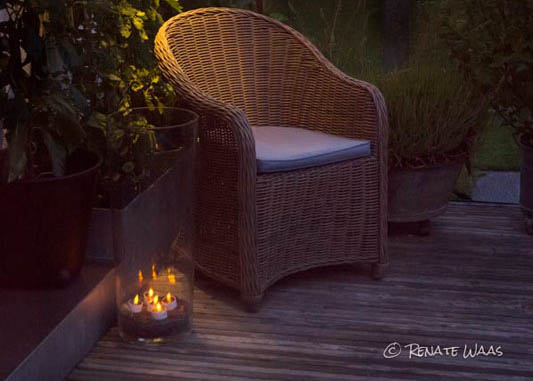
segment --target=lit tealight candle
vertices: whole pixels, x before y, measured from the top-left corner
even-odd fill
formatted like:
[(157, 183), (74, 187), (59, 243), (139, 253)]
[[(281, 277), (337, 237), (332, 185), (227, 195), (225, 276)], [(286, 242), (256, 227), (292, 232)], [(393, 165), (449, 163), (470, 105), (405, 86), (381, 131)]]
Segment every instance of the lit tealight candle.
[(134, 298), (129, 300), (128, 303), (129, 308), (132, 313), (140, 313), (142, 310), (142, 303), (139, 302), (139, 296), (137, 293)]
[(144, 301), (147, 305), (152, 303), (153, 300), (155, 295), (156, 295), (153, 289), (151, 287), (148, 291), (144, 292)]
[(170, 311), (176, 308), (177, 306), (177, 300), (175, 296), (172, 296), (170, 292), (168, 292), (165, 297), (162, 301), (164, 307), (169, 311)]
[(159, 295), (156, 294), (153, 299), (148, 305), (148, 309), (149, 311), (153, 311), (155, 307), (159, 302), (160, 304)]
[(158, 320), (162, 320), (167, 318), (167, 309), (164, 307), (163, 307), (161, 303), (157, 303), (151, 312), (153, 319)]
[(176, 278), (174, 274), (169, 273), (168, 276), (168, 280), (170, 284), (175, 284), (176, 282)]

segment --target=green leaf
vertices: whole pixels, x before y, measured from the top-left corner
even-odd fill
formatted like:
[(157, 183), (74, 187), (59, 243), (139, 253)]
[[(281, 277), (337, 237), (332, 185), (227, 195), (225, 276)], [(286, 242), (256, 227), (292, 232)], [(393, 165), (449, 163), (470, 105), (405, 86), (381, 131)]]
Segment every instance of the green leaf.
[(105, 115), (96, 111), (93, 111), (89, 117), (89, 118), (86, 124), (89, 127), (94, 128), (100, 130), (105, 134), (107, 129), (106, 128), (106, 124), (107, 120)]
[(114, 74), (110, 74), (107, 76), (110, 80), (115, 81), (121, 81), (121, 78), (118, 76)]
[(22, 177), (27, 163), (27, 157), (26, 153), (29, 131), (28, 123), (18, 122), (15, 130), (13, 131), (9, 146), (9, 163), (10, 165), (8, 178), (8, 182), (16, 180)]
[(53, 138), (51, 134), (48, 131), (44, 130), (43, 131), (44, 142), (48, 150), (49, 155), (52, 165), (52, 171), (55, 176), (63, 176), (65, 173), (65, 168), (66, 162), (67, 152), (64, 146), (57, 140)]
[(152, 21), (155, 21), (157, 16), (157, 12), (154, 8), (150, 8), (146, 11), (148, 12), (147, 15), (148, 19)]
[(42, 127), (61, 137), (70, 153), (71, 151), (82, 143), (85, 136), (85, 132), (80, 124), (77, 111), (70, 102), (70, 100), (61, 94), (51, 94), (51, 95), (40, 97), (41, 102), (52, 111), (52, 117), (49, 125), (43, 125)]
[(145, 86), (141, 83), (137, 82), (133, 84), (132, 87), (131, 87), (134, 92), (136, 92), (142, 89)]
[(125, 38), (129, 38), (131, 35), (131, 25), (128, 23), (126, 23), (120, 26), (120, 34)]
[(64, 73), (67, 68), (60, 50), (59, 45), (54, 43), (51, 43), (46, 46), (46, 69), (48, 73), (55, 74)]
[(142, 31), (144, 27), (144, 23), (142, 19), (143, 18), (137, 17), (133, 17), (132, 22), (136, 29)]
[(83, 63), (77, 51), (72, 42), (65, 38), (60, 43), (60, 50), (62, 54), (63, 61), (71, 68), (78, 68)]
[(123, 15), (133, 17), (137, 12), (138, 11), (134, 8), (128, 5), (120, 5), (120, 13)]
[(70, 90), (70, 95), (74, 104), (78, 110), (80, 110), (85, 116), (91, 113), (89, 102), (85, 97), (76, 87), (71, 87)]
[(116, 129), (118, 130), (115, 130), (115, 136), (114, 136), (117, 140), (122, 138), (125, 135), (124, 130), (120, 129)]
[(148, 40), (149, 38), (145, 31), (144, 30), (140, 30), (139, 33), (139, 37), (144, 41)]
[(166, 3), (172, 8), (176, 11), (178, 12), (182, 12), (182, 7), (179, 2), (178, 0), (165, 0)]

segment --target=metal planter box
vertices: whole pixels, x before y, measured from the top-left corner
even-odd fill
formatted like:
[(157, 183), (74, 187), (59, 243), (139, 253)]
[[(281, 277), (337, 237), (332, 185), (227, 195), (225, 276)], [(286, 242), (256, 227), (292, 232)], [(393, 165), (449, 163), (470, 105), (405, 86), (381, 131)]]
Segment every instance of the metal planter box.
[(183, 152), (175, 165), (169, 169), (143, 192), (122, 209), (113, 209), (93, 208), (87, 247), (87, 257), (95, 259), (112, 259), (118, 261), (129, 251), (138, 250), (157, 252), (163, 250), (175, 239), (178, 234), (187, 234), (185, 230), (192, 229), (192, 221), (183, 221), (183, 208), (190, 208), (186, 195), (190, 195), (194, 182), (192, 178), (192, 170), (189, 160), (193, 152)]

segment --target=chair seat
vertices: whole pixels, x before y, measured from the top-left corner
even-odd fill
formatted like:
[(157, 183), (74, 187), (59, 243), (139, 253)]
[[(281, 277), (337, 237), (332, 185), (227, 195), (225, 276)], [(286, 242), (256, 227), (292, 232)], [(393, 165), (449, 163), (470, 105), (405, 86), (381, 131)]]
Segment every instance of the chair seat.
[(352, 139), (301, 128), (264, 126), (261, 127), (252, 127), (255, 141), (257, 165), (257, 173), (266, 173), (287, 171), (318, 166), (369, 156), (371, 152), (369, 141)]

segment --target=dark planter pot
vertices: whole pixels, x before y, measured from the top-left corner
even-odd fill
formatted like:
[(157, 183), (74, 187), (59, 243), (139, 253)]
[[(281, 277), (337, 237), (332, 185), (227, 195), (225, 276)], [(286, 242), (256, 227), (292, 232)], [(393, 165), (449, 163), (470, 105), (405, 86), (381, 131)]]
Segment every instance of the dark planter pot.
[[(408, 224), (413, 226), (419, 234), (429, 234), (429, 219), (442, 214), (447, 207), (449, 197), (452, 192), (463, 165), (463, 161), (420, 169), (393, 169), (389, 171), (388, 184), (388, 222), (394, 224)], [(392, 227), (401, 228), (401, 225)]]
[(521, 167), (520, 190), (520, 205), (526, 216), (526, 230), (529, 234), (533, 234), (533, 147), (525, 144), (522, 141), (521, 148)]
[[(112, 259), (118, 262), (123, 258), (121, 253), (132, 252), (140, 247), (148, 251), (157, 252), (175, 237), (178, 224), (177, 217), (184, 201), (179, 197), (174, 197), (177, 190), (183, 191), (184, 184), (179, 182), (191, 177), (189, 161), (194, 160), (199, 116), (194, 111), (181, 108), (164, 108), (167, 112), (158, 120), (150, 120), (156, 127), (156, 138), (163, 150), (155, 154), (150, 165), (152, 171), (158, 175), (145, 190), (133, 198), (127, 196), (128, 191), (120, 191), (111, 198), (111, 208), (94, 208), (92, 211), (88, 244), (88, 256), (100, 259)], [(147, 108), (138, 108), (133, 111), (151, 115)], [(150, 222), (147, 226), (146, 221)]]
[(176, 196), (177, 189), (181, 190), (185, 184), (180, 184), (181, 178), (191, 174), (184, 174), (187, 170), (187, 161), (195, 154), (191, 151), (182, 153), (175, 166), (169, 169), (152, 184), (124, 207), (115, 209), (107, 208), (96, 208), (92, 209), (88, 245), (88, 254), (93, 258), (113, 260), (117, 263), (121, 261), (125, 253), (141, 250), (154, 253), (162, 251), (175, 237), (179, 224), (177, 217), (183, 208), (182, 199)]
[[(88, 152), (79, 150), (69, 157), (67, 161), (66, 176), (27, 181), (16, 182), (0, 185), (0, 285), (4, 287), (29, 288), (52, 286), (66, 286), (79, 272), (83, 264), (88, 233), (88, 229), (94, 198), (98, 171), (101, 161), (97, 156)], [(4, 167), (7, 160), (1, 160), (0, 167)]]

